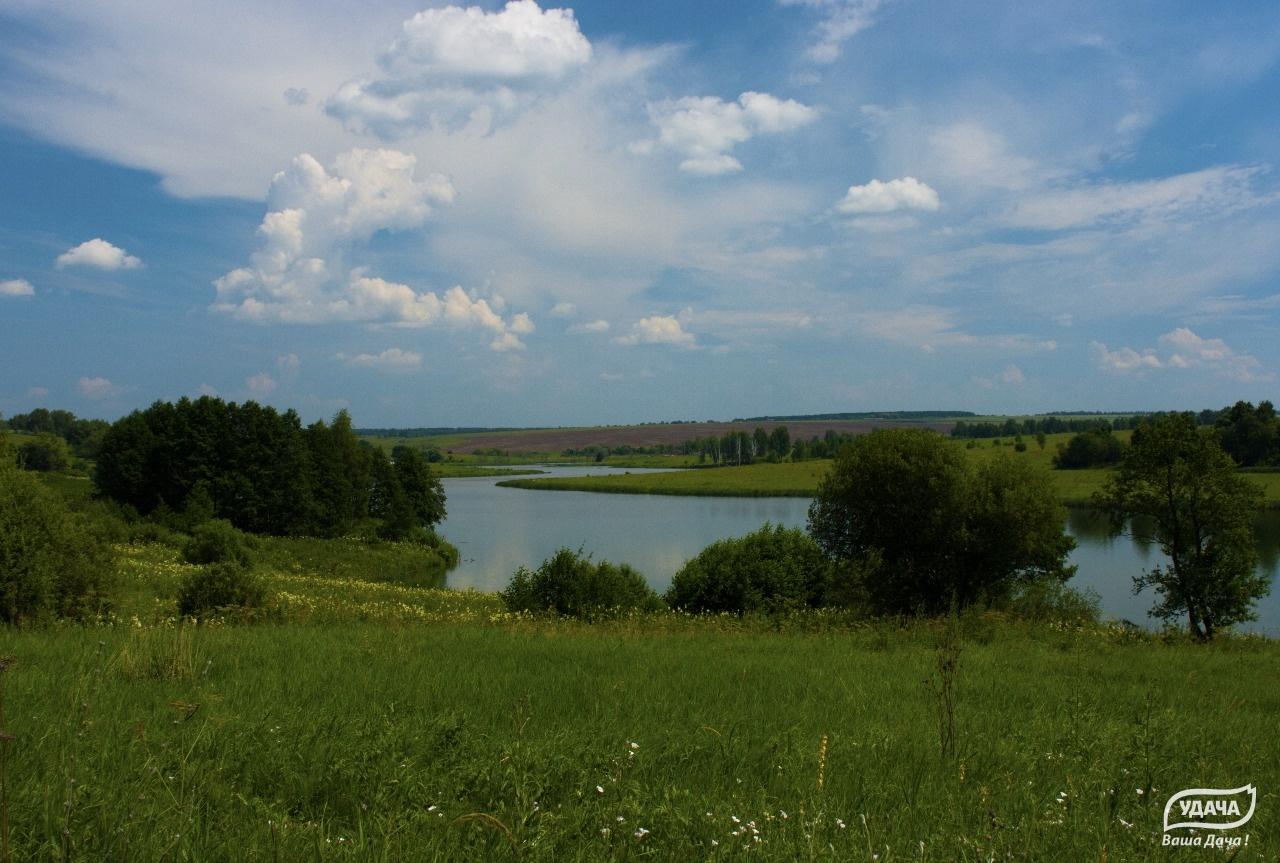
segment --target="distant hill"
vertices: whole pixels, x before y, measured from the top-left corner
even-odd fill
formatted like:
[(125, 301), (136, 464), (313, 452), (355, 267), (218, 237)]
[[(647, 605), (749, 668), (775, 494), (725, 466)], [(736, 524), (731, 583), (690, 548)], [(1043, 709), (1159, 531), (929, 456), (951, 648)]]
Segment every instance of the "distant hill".
[(793, 421), (838, 421), (887, 420), (900, 422), (923, 421), (937, 421), (947, 419), (978, 416), (972, 411), (880, 411), (878, 412), (852, 412), (799, 415), (774, 415), (740, 418), (735, 419), (734, 422)]

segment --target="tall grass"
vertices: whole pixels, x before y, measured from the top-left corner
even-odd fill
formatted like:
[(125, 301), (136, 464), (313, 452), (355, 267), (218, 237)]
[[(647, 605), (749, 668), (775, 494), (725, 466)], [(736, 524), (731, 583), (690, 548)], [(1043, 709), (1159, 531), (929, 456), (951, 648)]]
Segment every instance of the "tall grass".
[(145, 649), (129, 627), (8, 632), (4, 649), (20, 658), (7, 675), (11, 836), (15, 859), (140, 860), (579, 860), (630, 859), (1031, 860), (1166, 860), (1160, 844), (1162, 802), (1181, 787), (1256, 784), (1261, 798), (1240, 860), (1272, 860), (1280, 849), (1280, 755), (1274, 741), (1280, 654), (1273, 641), (1237, 640), (1206, 647), (1100, 630), (1023, 629), (987, 619), (967, 627), (953, 755), (939, 760), (937, 702), (922, 683), (938, 661), (934, 633), (928, 626), (871, 625), (812, 633), (672, 618), (655, 627), (640, 619), (601, 625), (526, 620), (405, 626), (368, 623), (188, 628), (197, 674), (133, 674), (123, 657), (147, 650), (181, 654), (164, 636)]

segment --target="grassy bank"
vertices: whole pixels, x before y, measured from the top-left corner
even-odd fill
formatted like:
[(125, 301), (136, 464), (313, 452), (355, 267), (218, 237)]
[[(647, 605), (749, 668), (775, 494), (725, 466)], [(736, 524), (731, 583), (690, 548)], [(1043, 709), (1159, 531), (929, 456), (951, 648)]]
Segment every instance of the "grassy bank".
[(1272, 738), (1279, 702), (1280, 649), (1268, 641), (1228, 642), (1208, 648), (1098, 632), (1027, 631), (994, 622), (974, 632), (960, 655), (955, 755), (940, 755), (938, 702), (929, 687), (937, 659), (931, 630), (880, 625), (816, 633), (770, 630), (732, 621), (582, 624), (480, 618), (461, 605), (429, 626), (353, 620), (314, 625), (70, 629), (4, 633), (4, 652), (17, 658), (4, 679), (9, 818), (14, 859), (155, 860), (865, 860), (1172, 860), (1178, 856), (1160, 847), (1162, 802), (1181, 787), (1258, 785), (1258, 805), (1240, 861), (1273, 859), (1280, 840), (1280, 755)]
[[(829, 459), (802, 462), (707, 468), (667, 473), (612, 476), (528, 479), (504, 481), (499, 485), (532, 489), (581, 491), (611, 493), (722, 496), (813, 496), (822, 477), (832, 464)], [(1003, 453), (1029, 462), (1048, 473), (1060, 500), (1068, 506), (1089, 506), (1092, 495), (1103, 487), (1110, 469), (1055, 470), (1051, 465), (1057, 444), (1069, 440), (1070, 434), (1048, 436), (1045, 448), (1040, 448), (1032, 439), (1024, 452), (1016, 452), (1012, 439), (1002, 440), (998, 446), (983, 439), (970, 448), (964, 440), (952, 442), (976, 463)], [(1250, 473), (1245, 474), (1263, 490), (1267, 507), (1280, 509), (1280, 473)]]

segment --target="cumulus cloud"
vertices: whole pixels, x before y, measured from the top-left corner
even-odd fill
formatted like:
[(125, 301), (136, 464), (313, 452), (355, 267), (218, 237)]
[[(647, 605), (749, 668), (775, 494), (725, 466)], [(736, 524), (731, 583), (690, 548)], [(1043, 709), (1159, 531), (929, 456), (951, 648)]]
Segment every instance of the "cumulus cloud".
[(651, 316), (637, 321), (629, 334), (613, 339), (616, 343), (624, 345), (651, 344), (669, 344), (687, 348), (696, 346), (696, 338), (694, 334), (684, 330), (680, 321), (674, 316)]
[(558, 302), (550, 311), (551, 317), (564, 318), (573, 318), (577, 313), (577, 306), (571, 302)]
[(575, 325), (569, 327), (568, 332), (573, 334), (600, 333), (606, 332), (610, 329), (610, 325), (608, 321), (601, 319)]
[(140, 268), (143, 262), (138, 258), (128, 254), (122, 249), (100, 238), (95, 238), (80, 244), (58, 256), (55, 263), (58, 269), (70, 266), (83, 266), (108, 271)]
[(80, 377), (77, 384), (79, 392), (86, 398), (93, 400), (103, 400), (116, 396), (121, 392), (120, 388), (105, 377)]
[(26, 397), (34, 399), (42, 399), (48, 396), (49, 392), (47, 388), (38, 386), (29, 388), (26, 393)]
[(0, 281), (0, 297), (13, 297), (32, 296), (35, 292), (34, 288), (30, 282), (24, 279), (19, 278), (8, 280)]
[(270, 375), (264, 372), (261, 372), (246, 379), (245, 385), (252, 397), (258, 399), (262, 399), (267, 397), (277, 389), (277, 383)]
[(783, 100), (766, 93), (744, 92), (736, 102), (727, 102), (717, 97), (689, 97), (649, 104), (648, 110), (651, 121), (658, 129), (658, 138), (634, 142), (631, 146), (633, 153), (648, 154), (659, 148), (675, 151), (684, 157), (679, 166), (685, 172), (702, 175), (715, 175), (741, 171), (743, 165), (729, 153), (737, 145), (758, 135), (790, 132), (811, 123), (818, 116), (815, 109), (790, 99)]
[(348, 365), (360, 368), (369, 368), (387, 371), (407, 371), (416, 369), (421, 366), (422, 356), (416, 352), (403, 350), (399, 348), (390, 348), (378, 354), (363, 353), (349, 358), (339, 354), (338, 359), (344, 359)]
[(822, 20), (818, 27), (814, 43), (807, 49), (806, 56), (815, 63), (833, 63), (839, 56), (844, 43), (874, 24), (876, 13), (882, 5), (882, 0), (779, 0), (783, 6), (802, 6), (816, 10), (822, 14)]
[[(215, 281), (217, 311), (251, 322), (320, 323), (339, 321), (381, 322), (409, 326), (429, 326), (440, 322), (458, 328), (477, 327), (495, 332), (494, 350), (508, 350), (524, 346), (508, 334), (508, 325), (486, 300), (471, 297), (457, 285), (441, 296), (369, 274), (364, 267), (348, 267), (347, 262), (379, 230), (409, 230), (424, 224), (435, 205), (451, 203), (456, 193), (448, 178), (438, 174), (416, 177), (416, 157), (396, 150), (354, 150), (339, 156), (329, 170), (305, 153), (274, 177), (268, 199), (268, 211), (259, 228), (260, 245), (247, 267), (234, 269)], [(533, 325), (526, 316), (518, 324), (524, 332)]]
[(534, 0), (512, 0), (500, 11), (488, 12), (477, 6), (463, 8), (456, 6), (424, 10), (403, 23), (400, 37), (379, 57), (380, 75), (345, 83), (326, 103), (326, 111), (353, 129), (391, 137), (427, 127), (451, 128), (468, 123), (485, 132), (495, 116), (515, 111), (537, 87), (556, 81), (591, 61), (593, 47), (581, 32), (571, 9), (541, 9)]
[(1034, 161), (1011, 151), (1003, 135), (974, 121), (963, 121), (934, 129), (928, 136), (929, 153), (938, 172), (968, 187), (984, 187), (1007, 191), (1018, 191), (1026, 189), (1038, 181), (1038, 168)]
[(1029, 196), (1019, 201), (1009, 218), (1010, 223), (1019, 227), (1050, 229), (1067, 229), (1104, 223), (1149, 221), (1181, 216), (1222, 215), (1265, 202), (1269, 198), (1254, 191), (1254, 183), (1264, 170), (1253, 166), (1221, 166), (1153, 180), (1088, 185)]
[(289, 353), (278, 356), (276, 363), (278, 369), (287, 374), (296, 374), (300, 367), (301, 363), (299, 357), (294, 353)]
[(1245, 382), (1274, 380), (1275, 375), (1263, 368), (1261, 362), (1251, 355), (1236, 352), (1221, 339), (1201, 337), (1188, 328), (1182, 327), (1159, 336), (1158, 349), (1149, 347), (1139, 351), (1129, 347), (1122, 347), (1112, 350), (1101, 342), (1091, 342), (1096, 364), (1103, 370), (1120, 374), (1138, 374), (1157, 369), (1207, 369), (1230, 379)]
[(837, 211), (844, 214), (882, 214), (902, 210), (912, 210), (937, 211), (940, 206), (939, 196), (934, 189), (913, 177), (909, 176), (884, 182), (874, 179), (864, 185), (851, 186), (844, 197), (836, 206)]

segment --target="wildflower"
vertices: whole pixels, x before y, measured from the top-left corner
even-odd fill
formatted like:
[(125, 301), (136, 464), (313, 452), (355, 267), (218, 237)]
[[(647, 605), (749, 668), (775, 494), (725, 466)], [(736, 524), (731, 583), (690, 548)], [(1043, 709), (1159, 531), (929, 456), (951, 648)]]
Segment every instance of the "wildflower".
[(846, 828), (845, 822), (839, 818), (835, 818), (835, 822), (838, 828), (842, 830)]
[(787, 813), (783, 810), (779, 810), (779, 814), (781, 818), (781, 819), (785, 820), (789, 817)]
[(623, 823), (626, 819), (622, 816), (620, 815), (616, 817), (616, 821), (619, 823)]
[(642, 839), (651, 832), (643, 827), (639, 827), (633, 835), (637, 839)]
[(1118, 818), (1119, 822), (1126, 828), (1132, 828), (1133, 824), (1129, 822), (1122, 818)]
[(596, 789), (598, 794), (604, 794), (604, 790), (602, 786), (598, 785), (597, 784)]
[(1145, 792), (1143, 788), (1138, 788), (1134, 790), (1136, 790), (1136, 794), (1139, 796), (1143, 796)]

